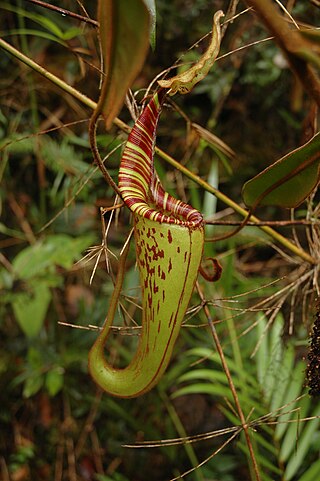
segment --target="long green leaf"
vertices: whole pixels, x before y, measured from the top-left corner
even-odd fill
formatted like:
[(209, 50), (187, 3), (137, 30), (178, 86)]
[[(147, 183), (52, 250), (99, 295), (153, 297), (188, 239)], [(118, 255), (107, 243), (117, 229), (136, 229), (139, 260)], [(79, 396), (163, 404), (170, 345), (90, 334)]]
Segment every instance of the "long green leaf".
[(266, 330), (267, 326), (267, 322), (264, 316), (261, 316), (257, 323), (257, 340), (259, 343), (259, 348), (255, 356), (256, 360), (257, 374), (258, 380), (261, 386), (264, 386), (264, 382), (267, 370), (268, 364), (267, 360), (269, 359), (268, 339)]
[(113, 120), (117, 115), (122, 107), (127, 90), (129, 89), (143, 65), (149, 44), (150, 17), (148, 8), (143, 0), (100, 0), (98, 6), (98, 19), (100, 27), (100, 39), (103, 64), (103, 80), (99, 107), (105, 119), (106, 127), (110, 128)]
[(286, 422), (290, 420), (294, 416), (292, 411), (296, 406), (296, 402), (292, 400), (294, 400), (300, 395), (304, 380), (305, 376), (304, 369), (305, 371), (305, 366), (303, 362), (298, 362), (293, 373), (289, 384), (287, 390), (286, 394), (283, 400), (283, 406), (289, 405), (284, 409), (285, 413), (278, 417), (279, 422), (276, 427), (275, 432), (275, 439), (279, 441), (287, 431), (287, 426)]
[(288, 481), (294, 477), (304, 460), (306, 454), (312, 443), (313, 437), (318, 428), (320, 420), (319, 418), (320, 410), (319, 405), (313, 414), (318, 417), (308, 422), (303, 431), (300, 437), (297, 442), (297, 450), (294, 454), (290, 459), (286, 468), (284, 479), (286, 481)]
[(299, 479), (299, 481), (314, 481), (320, 479), (320, 459), (319, 459), (311, 465), (304, 473)]
[(274, 321), (268, 333), (269, 335), (269, 350), (267, 359), (264, 361), (267, 366), (265, 377), (263, 383), (263, 387), (265, 394), (266, 399), (270, 402), (272, 394), (277, 385), (282, 369), (282, 351), (283, 345), (281, 336), (282, 336), (283, 327), (284, 323), (282, 316), (278, 315)]
[(299, 425), (298, 418), (298, 414), (300, 419), (301, 418), (307, 417), (309, 413), (310, 403), (310, 397), (305, 397), (300, 401), (299, 411), (295, 413), (295, 417), (297, 418), (297, 422), (292, 422), (287, 425), (286, 433), (282, 440), (280, 449), (279, 458), (282, 462), (287, 462), (290, 456), (291, 455), (295, 456), (295, 451), (299, 442), (299, 435), (305, 426), (304, 423)]
[(144, 0), (150, 15), (151, 22), (150, 31), (150, 43), (153, 50), (155, 48), (156, 38), (156, 4), (155, 0)]
[(286, 347), (282, 361), (281, 368), (278, 373), (277, 377), (277, 381), (274, 388), (271, 401), (271, 411), (274, 411), (279, 408), (283, 405), (283, 399), (285, 395), (290, 379), (287, 374), (292, 372), (294, 368), (295, 354), (293, 345), (291, 343)]
[[(256, 458), (259, 465), (263, 470), (261, 469), (262, 480), (265, 481), (275, 481), (275, 479), (280, 479), (273, 476), (272, 478), (267, 474), (267, 470), (277, 474), (277, 475), (281, 475), (281, 470), (264, 454), (257, 453), (257, 454)], [(240, 443), (242, 444), (239, 444), (239, 448), (249, 457), (249, 451), (247, 446), (243, 443)], [(255, 437), (255, 434), (253, 432), (252, 437)]]
[(259, 205), (277, 205), (289, 208), (295, 207), (301, 203), (311, 192), (315, 188), (319, 181), (320, 143), (320, 132), (308, 142), (280, 159), (260, 173), (252, 179), (245, 183), (242, 193), (244, 202), (251, 207)]
[(12, 29), (9, 34), (13, 36), (18, 35), (29, 35), (33, 37), (36, 37), (41, 38), (55, 42), (65, 47), (67, 46), (66, 42), (65, 42), (59, 38), (50, 33), (44, 31), (33, 29), (22, 28), (18, 29)]

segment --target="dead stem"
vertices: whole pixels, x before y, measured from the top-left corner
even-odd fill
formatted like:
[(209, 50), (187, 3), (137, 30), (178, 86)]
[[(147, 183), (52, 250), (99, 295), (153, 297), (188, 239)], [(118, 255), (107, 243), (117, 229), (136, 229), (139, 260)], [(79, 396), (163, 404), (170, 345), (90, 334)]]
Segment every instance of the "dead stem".
[[(320, 224), (320, 220), (314, 220), (316, 221), (302, 219), (300, 220), (267, 221), (251, 222), (247, 221), (246, 226), (266, 226), (285, 227), (300, 226), (298, 225), (306, 226), (304, 225), (311, 226), (316, 224)], [(210, 225), (234, 226), (238, 226), (242, 223), (239, 221), (233, 221), (205, 220), (205, 224)]]
[[(152, 440), (138, 442), (134, 444), (125, 444), (121, 446), (136, 449), (143, 448), (155, 448), (167, 446), (180, 445), (186, 443), (193, 443), (223, 436), (233, 433), (238, 435), (242, 429), (242, 427), (238, 425), (230, 427), (207, 432), (189, 436), (157, 440), (156, 441)], [(257, 418), (247, 422), (248, 427), (253, 428), (264, 425), (275, 425), (284, 423), (287, 424), (306, 422), (319, 418), (320, 416), (310, 416), (301, 418), (299, 417), (295, 419), (288, 419), (284, 421), (279, 421), (279, 418), (285, 415), (295, 413), (299, 413), (300, 407), (290, 407), (303, 399), (307, 395), (304, 394), (268, 413)], [(253, 411), (253, 409), (248, 415), (249, 418)], [(233, 406), (230, 406), (230, 409), (234, 410)]]
[(23, 211), (21, 207), (14, 196), (10, 194), (8, 198), (9, 203), (12, 210), (16, 216), (20, 224), (22, 230), (25, 234), (26, 238), (31, 245), (35, 243), (36, 242), (36, 238), (28, 221), (27, 221)]
[(86, 441), (88, 437), (91, 433), (93, 429), (93, 424), (96, 417), (101, 400), (103, 391), (101, 389), (97, 388), (95, 396), (93, 401), (91, 404), (90, 410), (87, 417), (83, 428), (76, 445), (75, 450), (75, 455), (77, 459), (81, 455)]
[(68, 464), (68, 477), (69, 481), (77, 481), (76, 459), (73, 438), (71, 434), (71, 431), (73, 420), (71, 416), (71, 411), (69, 401), (66, 396), (64, 399), (64, 419), (65, 441), (67, 454)]
[(10, 477), (8, 467), (6, 463), (6, 461), (4, 457), (1, 457), (0, 460), (1, 471), (0, 469), (1, 479), (4, 481), (10, 481)]
[(121, 447), (132, 448), (156, 448), (166, 446), (171, 446), (184, 444), (193, 443), (218, 437), (233, 433), (238, 433), (241, 428), (240, 426), (231, 426), (233, 427), (225, 428), (209, 432), (190, 436), (174, 438), (167, 439), (163, 439), (158, 441), (151, 441), (153, 440), (146, 441), (142, 441), (135, 444), (125, 444)]
[(90, 432), (90, 436), (93, 449), (93, 457), (95, 464), (97, 472), (98, 473), (103, 476), (105, 473), (103, 466), (102, 451), (100, 444), (98, 435), (96, 430), (94, 429)]
[(186, 471), (180, 475), (176, 477), (170, 479), (169, 481), (175, 481), (179, 479), (181, 479), (197, 469), (203, 466), (204, 465), (214, 457), (228, 445), (238, 435), (239, 431), (239, 430), (231, 436), (220, 446), (209, 456), (195, 467), (192, 468)]
[[(102, 234), (101, 232), (102, 240), (100, 245), (91, 246), (87, 251), (87, 254), (83, 258), (79, 260), (76, 264), (85, 264), (92, 261), (96, 258), (92, 272), (89, 282), (91, 285), (102, 255), (104, 254), (107, 272), (109, 273), (114, 281), (110, 263), (109, 254), (113, 256), (117, 260), (117, 256), (108, 248), (108, 243), (107, 241), (109, 232), (115, 211), (123, 206), (123, 203), (118, 203), (118, 199), (116, 195), (113, 206), (106, 208), (100, 208), (101, 226)], [(104, 217), (105, 213), (112, 211), (106, 226)]]
[(63, 461), (64, 447), (63, 438), (60, 432), (59, 440), (57, 446), (56, 453), (56, 457), (54, 471), (54, 481), (62, 481), (63, 473)]

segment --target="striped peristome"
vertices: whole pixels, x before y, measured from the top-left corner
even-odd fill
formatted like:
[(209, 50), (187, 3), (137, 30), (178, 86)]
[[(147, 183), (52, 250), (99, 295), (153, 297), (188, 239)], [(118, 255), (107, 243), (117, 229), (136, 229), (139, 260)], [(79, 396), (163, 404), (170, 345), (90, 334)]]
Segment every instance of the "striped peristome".
[(160, 223), (164, 223), (184, 225), (191, 228), (199, 226), (203, 221), (202, 215), (195, 209), (165, 192), (159, 180), (153, 162), (155, 137), (158, 121), (165, 96), (165, 89), (161, 89), (155, 94), (150, 102), (137, 120), (128, 138), (123, 154), (120, 167), (118, 185), (124, 201), (133, 213), (137, 214)]

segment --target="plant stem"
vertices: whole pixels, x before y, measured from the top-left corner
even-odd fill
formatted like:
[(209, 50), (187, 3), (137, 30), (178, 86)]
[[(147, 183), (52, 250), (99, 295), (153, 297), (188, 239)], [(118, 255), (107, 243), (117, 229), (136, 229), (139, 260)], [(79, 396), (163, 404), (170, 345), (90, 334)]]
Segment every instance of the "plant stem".
[[(57, 86), (74, 97), (83, 104), (95, 111), (97, 103), (47, 70), (2, 39), (0, 37), (0, 46), (12, 55), (49, 80)], [(232, 208), (243, 217), (247, 217), (248, 211), (235, 202), (217, 189), (212, 186), (195, 174), (191, 172), (168, 154), (156, 147), (155, 152), (168, 163), (173, 166), (204, 189), (214, 195), (224, 203)], [(308, 263), (315, 264), (316, 260), (306, 252), (294, 244), (289, 240), (268, 226), (258, 226), (258, 227), (292, 252)], [(130, 127), (118, 118), (115, 118), (113, 122), (119, 128), (126, 133), (130, 132)], [(253, 215), (249, 218), (251, 222), (260, 223), (260, 219)]]
[[(246, 222), (246, 226), (270, 226), (283, 227), (302, 226), (306, 226), (304, 225), (311, 226), (319, 223), (319, 221), (315, 221), (302, 219), (300, 220), (292, 220), (274, 221)], [(236, 226), (241, 225), (239, 221), (215, 220), (210, 220), (206, 219), (205, 222), (208, 225), (213, 225)]]
[(97, 125), (98, 119), (101, 113), (99, 108), (100, 102), (98, 102), (97, 106), (93, 113), (89, 123), (89, 138), (91, 149), (95, 162), (99, 168), (103, 175), (106, 181), (113, 189), (121, 199), (121, 193), (117, 185), (114, 181), (110, 175), (103, 162), (100, 156), (99, 150), (97, 145), (96, 134)]

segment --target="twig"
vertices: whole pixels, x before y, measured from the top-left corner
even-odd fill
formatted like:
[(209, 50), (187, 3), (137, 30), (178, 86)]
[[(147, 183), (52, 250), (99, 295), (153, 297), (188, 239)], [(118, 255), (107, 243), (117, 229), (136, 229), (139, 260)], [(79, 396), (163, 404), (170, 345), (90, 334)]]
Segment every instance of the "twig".
[(97, 388), (94, 400), (91, 404), (90, 410), (86, 419), (85, 424), (80, 435), (75, 448), (75, 455), (77, 460), (82, 453), (88, 435), (92, 432), (93, 426), (94, 421), (96, 417), (101, 400), (103, 391), (101, 389)]
[(63, 436), (61, 432), (58, 434), (60, 434), (58, 443), (56, 451), (56, 457), (54, 471), (54, 481), (62, 481), (63, 473), (63, 459), (64, 449)]
[(89, 138), (91, 150), (96, 164), (99, 168), (106, 181), (113, 189), (119, 196), (121, 199), (121, 193), (117, 185), (114, 181), (110, 175), (103, 162), (100, 156), (96, 140), (96, 134), (97, 124), (100, 114), (100, 109), (98, 103), (94, 111), (89, 123)]
[(239, 432), (237, 432), (233, 434), (220, 446), (209, 456), (196, 466), (186, 471), (180, 475), (176, 477), (170, 479), (169, 481), (176, 481), (179, 479), (181, 479), (197, 469), (203, 466), (220, 452), (235, 438), (237, 437), (238, 433)]
[[(320, 224), (320, 220), (314, 221), (307, 220), (301, 219), (303, 220), (297, 220), (275, 221), (264, 221), (254, 222), (248, 221), (245, 226), (259, 226), (257, 227), (266, 226), (287, 227), (303, 225), (303, 226), (307, 225), (307, 226), (316, 224)], [(237, 226), (242, 223), (239, 221), (229, 221), (209, 220), (205, 220), (205, 224), (212, 225), (216, 225)]]
[(70, 406), (69, 401), (66, 396), (64, 399), (64, 417), (65, 439), (66, 449), (67, 453), (68, 465), (68, 477), (69, 481), (77, 481), (77, 475), (76, 462), (74, 446), (74, 442), (72, 437), (70, 431), (72, 424), (72, 420)]
[(26, 0), (29, 1), (29, 2), (51, 10), (62, 15), (63, 16), (68, 16), (89, 24), (93, 25), (94, 27), (98, 27), (99, 23), (95, 20), (92, 19), (88, 17), (83, 16), (73, 12), (57, 6), (44, 2), (40, 0)]
[(103, 466), (102, 451), (99, 441), (99, 438), (96, 430), (94, 429), (93, 429), (90, 434), (93, 450), (93, 458), (94, 460), (97, 473), (103, 476), (105, 474)]
[(36, 242), (36, 238), (34, 234), (28, 221), (27, 221), (22, 209), (12, 194), (11, 193), (8, 197), (9, 203), (12, 210), (16, 216), (20, 224), (22, 230), (25, 234), (26, 238), (31, 245), (35, 243)]
[(4, 457), (1, 457), (0, 460), (0, 464), (1, 468), (0, 473), (2, 477), (3, 481), (10, 481), (10, 477), (8, 467), (6, 463), (6, 461)]

